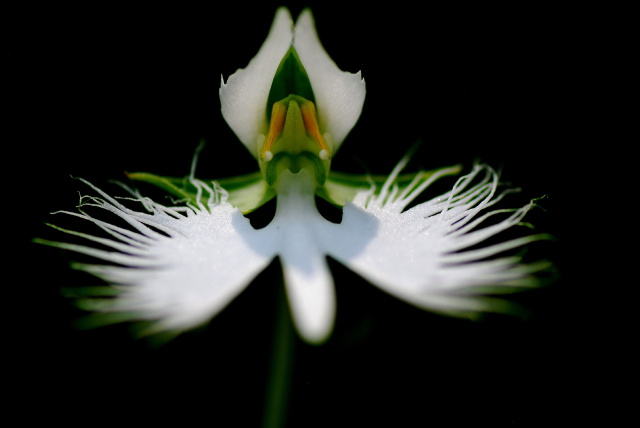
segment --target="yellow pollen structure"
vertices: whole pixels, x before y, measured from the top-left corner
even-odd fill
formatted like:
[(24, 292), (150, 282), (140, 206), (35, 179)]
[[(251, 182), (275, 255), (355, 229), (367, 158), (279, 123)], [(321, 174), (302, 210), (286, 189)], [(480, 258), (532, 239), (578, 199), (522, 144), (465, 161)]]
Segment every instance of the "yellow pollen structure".
[(272, 110), (271, 120), (268, 133), (263, 144), (261, 151), (261, 158), (269, 162), (273, 157), (271, 149), (278, 136), (281, 134), (284, 128), (288, 106), (284, 103), (279, 101), (279, 102), (274, 103)]
[(288, 111), (291, 103), (296, 103), (299, 108), (305, 133), (318, 146), (319, 150), (317, 153), (318, 157), (323, 160), (329, 160), (331, 151), (319, 129), (314, 103), (299, 96), (292, 95), (282, 100), (274, 103), (272, 109), (271, 119), (268, 132), (261, 148), (260, 155), (261, 159), (267, 162), (273, 159), (273, 146), (281, 135), (286, 125)]
[(316, 112), (314, 104), (310, 101), (307, 101), (299, 105), (302, 115), (304, 125), (307, 132), (317, 143), (320, 147), (319, 157), (324, 160), (328, 160), (330, 155), (330, 150), (319, 130)]

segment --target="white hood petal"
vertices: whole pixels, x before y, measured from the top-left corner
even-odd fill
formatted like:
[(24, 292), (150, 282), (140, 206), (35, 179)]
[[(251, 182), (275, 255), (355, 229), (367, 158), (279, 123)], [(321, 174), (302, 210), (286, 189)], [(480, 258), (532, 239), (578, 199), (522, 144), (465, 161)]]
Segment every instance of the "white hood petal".
[(365, 83), (360, 72), (354, 74), (340, 70), (324, 49), (318, 37), (311, 12), (307, 8), (301, 14), (296, 22), (294, 37), (294, 46), (302, 63), (306, 70), (314, 92), (319, 124), (321, 131), (330, 133), (334, 153), (356, 123), (361, 113), (363, 107), (366, 91)]
[(231, 128), (254, 157), (258, 155), (257, 139), (260, 134), (265, 134), (268, 125), (266, 121), (266, 113), (268, 97), (275, 74), (282, 59), (291, 46), (293, 38), (293, 21), (289, 12), (286, 8), (280, 8), (277, 12), (268, 36), (257, 54), (250, 62), (245, 69), (240, 69), (229, 77), (226, 84), (223, 80), (219, 91), (222, 115)]
[(302, 12), (294, 27), (289, 11), (285, 8), (279, 8), (269, 34), (259, 51), (245, 69), (240, 69), (228, 78), (226, 83), (222, 80), (220, 91), (221, 110), (225, 120), (254, 157), (258, 156), (258, 137), (267, 131), (267, 102), (273, 79), (280, 63), (289, 48), (293, 45), (308, 75), (315, 98), (320, 130), (323, 134), (328, 134), (334, 153), (356, 123), (362, 111), (366, 91), (364, 81), (359, 72), (355, 74), (340, 70), (323, 48), (317, 35), (312, 15), (308, 9)]

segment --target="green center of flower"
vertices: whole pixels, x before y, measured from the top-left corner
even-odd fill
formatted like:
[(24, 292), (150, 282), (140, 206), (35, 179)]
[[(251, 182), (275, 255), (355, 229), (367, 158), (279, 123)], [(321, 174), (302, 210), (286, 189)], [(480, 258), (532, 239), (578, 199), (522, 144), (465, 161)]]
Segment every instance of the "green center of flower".
[(294, 94), (287, 97), (274, 103), (271, 114), (271, 119), (268, 133), (262, 143), (259, 155), (259, 162), (262, 173), (270, 187), (276, 183), (281, 171), (287, 170), (296, 173), (302, 169), (309, 169), (315, 177), (317, 185), (324, 186), (331, 162), (331, 148), (319, 131), (314, 103)]
[(324, 185), (329, 171), (332, 148), (331, 142), (321, 133), (314, 103), (314, 96), (308, 76), (295, 50), (292, 46), (282, 60), (275, 74), (268, 100), (267, 108), (268, 132), (266, 136), (261, 136), (258, 142), (259, 152), (258, 158), (261, 171), (268, 185), (274, 187), (281, 172), (287, 170), (296, 173), (303, 169), (308, 169), (315, 178), (316, 184), (320, 187)]

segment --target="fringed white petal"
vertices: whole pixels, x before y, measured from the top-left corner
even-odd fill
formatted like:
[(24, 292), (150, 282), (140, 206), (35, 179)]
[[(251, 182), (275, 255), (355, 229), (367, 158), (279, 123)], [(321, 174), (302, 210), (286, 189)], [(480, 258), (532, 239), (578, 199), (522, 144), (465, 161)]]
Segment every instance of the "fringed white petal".
[(245, 69), (240, 69), (230, 76), (226, 83), (222, 80), (219, 92), (220, 96), (222, 115), (231, 128), (254, 157), (258, 155), (257, 139), (260, 134), (266, 134), (266, 113), (268, 96), (277, 69), (282, 59), (291, 46), (293, 38), (293, 22), (289, 12), (286, 8), (279, 8), (267, 38), (258, 52)]
[(99, 265), (81, 265), (81, 269), (100, 277), (121, 291), (104, 310), (131, 313), (134, 319), (155, 321), (151, 331), (177, 330), (189, 329), (207, 321), (227, 305), (275, 256), (275, 246), (266, 233), (254, 229), (240, 211), (226, 202), (224, 192), (194, 179), (194, 184), (203, 195), (209, 194), (209, 204), (189, 207), (167, 207), (141, 197), (134, 192), (134, 200), (143, 204), (149, 213), (132, 210), (94, 186), (88, 183), (101, 197), (83, 198), (82, 207), (92, 206), (104, 209), (124, 220), (131, 228), (115, 226), (83, 212), (75, 215), (90, 221), (108, 233), (111, 239), (62, 230), (108, 247), (104, 249), (65, 243), (48, 243), (56, 246), (88, 255), (111, 264)]
[(324, 49), (318, 37), (311, 12), (307, 8), (301, 14), (296, 22), (294, 37), (294, 46), (309, 77), (314, 93), (318, 115), (319, 126), (323, 132), (328, 132), (335, 152), (358, 120), (362, 110), (366, 92), (365, 83), (359, 72), (354, 74), (340, 70)]
[(495, 224), (484, 227), (484, 222), (497, 213), (504, 213), (505, 210), (484, 212), (503, 196), (495, 194), (498, 184), (497, 174), (487, 166), (476, 166), (470, 174), (459, 179), (455, 186), (447, 193), (403, 212), (406, 207), (429, 183), (414, 189), (407, 189), (399, 196), (394, 180), (403, 165), (399, 165), (379, 192), (361, 192), (353, 203), (345, 206), (342, 224), (336, 227), (332, 237), (326, 237), (330, 255), (389, 293), (418, 306), (451, 313), (497, 310), (496, 303), (476, 297), (481, 293), (480, 288), (524, 286), (531, 280), (530, 275), (537, 267), (520, 264), (520, 257), (505, 257), (489, 258), (536, 240), (539, 236), (530, 236), (481, 248), (463, 251), (517, 224), (531, 207), (532, 203), (518, 210), (513, 210), (507, 218)]
[[(46, 242), (108, 263), (80, 265), (81, 269), (102, 278), (119, 291), (109, 302), (98, 302), (97, 310), (123, 315), (118, 320), (148, 320), (153, 322), (150, 332), (185, 330), (206, 322), (228, 304), (277, 254), (281, 259), (289, 302), (296, 327), (302, 338), (311, 343), (322, 343), (332, 332), (336, 308), (334, 284), (326, 262), (326, 255), (330, 255), (387, 292), (420, 307), (456, 315), (506, 309), (503, 301), (481, 297), (489, 288), (494, 294), (533, 284), (532, 275), (545, 264), (522, 264), (519, 256), (502, 254), (542, 237), (527, 236), (484, 246), (478, 245), (520, 222), (534, 203), (515, 210), (488, 210), (508, 192), (497, 193), (498, 175), (487, 166), (477, 166), (467, 175), (460, 178), (449, 192), (407, 210), (407, 206), (434, 181), (452, 171), (443, 169), (424, 179), (416, 179), (411, 185), (401, 188), (394, 183), (405, 163), (406, 158), (396, 168), (382, 187), (358, 193), (353, 202), (345, 205), (341, 224), (330, 223), (319, 214), (315, 206), (313, 177), (306, 169), (296, 173), (282, 172), (277, 185), (278, 200), (275, 218), (266, 228), (255, 230), (239, 210), (226, 202), (226, 192), (214, 184), (210, 186), (191, 177), (198, 194), (196, 206), (167, 207), (142, 197), (132, 189), (129, 200), (143, 205), (146, 212), (134, 210), (87, 182), (100, 196), (82, 198), (81, 213), (66, 213), (89, 221), (104, 231), (106, 238), (57, 228), (88, 241), (94, 245)], [(98, 219), (84, 211), (90, 207), (104, 210), (124, 221), (124, 226)], [(504, 220), (485, 225), (497, 215), (504, 215)]]

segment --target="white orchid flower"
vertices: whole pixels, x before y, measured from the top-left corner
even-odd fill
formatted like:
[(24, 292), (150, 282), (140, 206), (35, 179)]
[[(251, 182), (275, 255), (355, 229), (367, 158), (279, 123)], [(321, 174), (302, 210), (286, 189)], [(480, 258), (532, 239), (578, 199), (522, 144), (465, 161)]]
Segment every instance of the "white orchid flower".
[[(302, 338), (311, 343), (322, 343), (332, 332), (336, 309), (334, 283), (325, 258), (329, 255), (391, 295), (425, 309), (457, 315), (502, 309), (495, 301), (481, 296), (489, 290), (509, 292), (536, 284), (533, 274), (544, 264), (524, 265), (519, 256), (499, 255), (542, 237), (528, 236), (482, 247), (477, 245), (520, 222), (534, 202), (515, 210), (490, 210), (508, 191), (498, 192), (498, 175), (488, 166), (478, 165), (456, 181), (450, 191), (407, 209), (436, 179), (459, 172), (459, 166), (401, 176), (407, 157), (384, 179), (331, 172), (330, 161), (361, 114), (366, 89), (361, 75), (340, 71), (319, 43), (311, 13), (306, 9), (294, 25), (288, 10), (280, 8), (263, 47), (245, 69), (238, 70), (219, 88), (223, 117), (258, 162), (261, 172), (213, 182), (195, 179), (194, 170), (183, 180), (142, 173), (130, 174), (130, 178), (155, 184), (186, 200), (185, 205), (167, 206), (144, 197), (136, 190), (123, 186), (144, 209), (131, 209), (130, 203), (113, 197), (85, 181), (99, 196), (82, 198), (78, 213), (66, 213), (87, 220), (108, 234), (104, 237), (56, 228), (99, 245), (90, 246), (41, 240), (39, 242), (88, 255), (108, 264), (78, 264), (74, 266), (104, 279), (110, 285), (91, 289), (90, 296), (105, 299), (83, 299), (79, 302), (110, 316), (109, 320), (151, 320), (150, 332), (183, 331), (207, 322), (237, 296), (275, 257), (279, 257), (294, 324)], [(278, 199), (275, 216), (267, 227), (255, 230), (244, 215), (274, 197)], [(315, 207), (316, 194), (343, 209), (342, 221), (338, 224), (326, 220)], [(96, 206), (122, 219), (128, 227), (100, 219), (83, 208)], [(507, 217), (499, 222), (488, 222), (500, 213)]]

